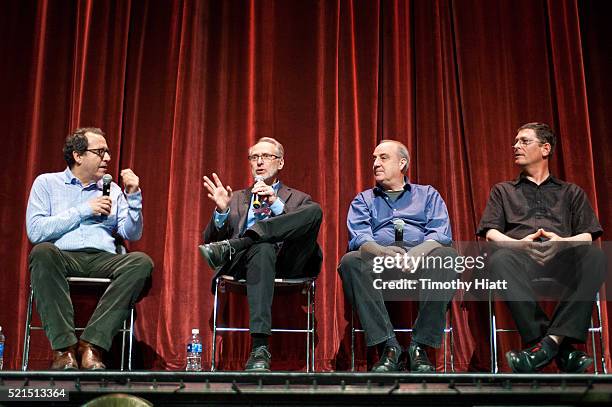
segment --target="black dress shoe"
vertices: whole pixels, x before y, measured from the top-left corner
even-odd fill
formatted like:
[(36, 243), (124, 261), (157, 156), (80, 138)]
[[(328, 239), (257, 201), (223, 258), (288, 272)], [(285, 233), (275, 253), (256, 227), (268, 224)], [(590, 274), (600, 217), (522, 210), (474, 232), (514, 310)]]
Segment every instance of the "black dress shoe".
[(211, 267), (215, 269), (222, 267), (229, 259), (230, 261), (232, 256), (235, 252), (235, 249), (230, 245), (228, 240), (218, 242), (214, 242), (207, 244), (199, 246), (200, 251), (203, 256)]
[(506, 353), (506, 358), (509, 365), (514, 373), (534, 373), (542, 369), (553, 361), (556, 354), (551, 351), (540, 342), (529, 348), (519, 351), (512, 350)]
[(590, 357), (584, 352), (576, 349), (570, 344), (563, 343), (555, 359), (557, 365), (560, 370), (566, 373), (583, 373), (589, 366), (593, 364), (594, 359)]
[(409, 366), (411, 372), (426, 373), (434, 372), (435, 370), (433, 365), (429, 360), (425, 349), (416, 342), (412, 342), (408, 349)]
[(245, 371), (255, 371), (266, 372), (270, 371), (271, 355), (267, 347), (265, 346), (260, 346), (253, 350), (250, 354), (249, 358), (245, 366)]
[(385, 346), (383, 353), (379, 360), (373, 367), (371, 371), (374, 372), (379, 373), (396, 372), (400, 371), (400, 363), (401, 349), (393, 346)]

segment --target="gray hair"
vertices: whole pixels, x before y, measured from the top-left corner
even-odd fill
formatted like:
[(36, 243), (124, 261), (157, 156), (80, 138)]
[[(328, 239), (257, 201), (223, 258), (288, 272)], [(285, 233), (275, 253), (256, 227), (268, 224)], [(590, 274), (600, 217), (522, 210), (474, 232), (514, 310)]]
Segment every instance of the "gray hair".
[(398, 141), (389, 139), (384, 139), (386, 140), (382, 140), (380, 144), (387, 142), (393, 143), (397, 146), (397, 150), (400, 157), (406, 159), (406, 164), (402, 170), (402, 172), (406, 175), (408, 170), (410, 162), (410, 157), (409, 152), (406, 146), (402, 143)]
[[(282, 158), (284, 155), (284, 150), (283, 146), (280, 142), (273, 138), (269, 137), (260, 137), (255, 144), (259, 143), (264, 142), (272, 144), (276, 147), (277, 151), (277, 155)], [(250, 150), (254, 145), (249, 148), (249, 152)]]

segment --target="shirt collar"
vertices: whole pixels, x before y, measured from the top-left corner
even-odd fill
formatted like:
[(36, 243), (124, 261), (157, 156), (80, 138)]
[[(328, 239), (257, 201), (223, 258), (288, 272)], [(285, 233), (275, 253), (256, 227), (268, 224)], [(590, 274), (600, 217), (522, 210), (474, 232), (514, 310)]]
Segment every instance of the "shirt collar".
[(69, 184), (73, 184), (80, 183), (80, 181), (76, 178), (68, 166), (66, 168), (63, 174), (64, 174), (65, 183)]
[[(68, 166), (66, 168), (63, 173), (65, 183), (75, 185), (79, 185), (83, 186), (80, 180), (76, 177), (74, 175)], [(90, 184), (85, 188), (92, 188), (92, 185), (95, 185), (97, 189), (102, 189), (102, 184), (103, 182), (101, 178), (97, 183)]]
[[(377, 195), (386, 195), (386, 191), (377, 184), (376, 185), (373, 189), (374, 193)], [(405, 176), (404, 179), (405, 185), (404, 183), (403, 190), (406, 191), (410, 191), (412, 187), (409, 181), (408, 177)]]
[[(529, 182), (534, 183), (528, 179), (526, 174), (522, 171), (515, 180), (511, 181), (514, 186), (518, 186), (521, 182)], [(555, 177), (550, 172), (549, 176), (539, 185), (543, 185), (546, 184), (550, 182), (554, 183), (558, 185), (562, 185), (563, 183), (564, 182)]]

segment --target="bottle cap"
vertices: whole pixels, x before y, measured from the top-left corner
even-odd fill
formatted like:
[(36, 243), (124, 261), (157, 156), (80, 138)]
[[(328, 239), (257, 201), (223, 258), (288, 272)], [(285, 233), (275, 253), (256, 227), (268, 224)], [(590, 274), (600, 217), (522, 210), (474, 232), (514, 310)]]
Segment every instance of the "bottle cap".
[(193, 333), (191, 334), (199, 334), (199, 329), (197, 328), (193, 328), (191, 332)]

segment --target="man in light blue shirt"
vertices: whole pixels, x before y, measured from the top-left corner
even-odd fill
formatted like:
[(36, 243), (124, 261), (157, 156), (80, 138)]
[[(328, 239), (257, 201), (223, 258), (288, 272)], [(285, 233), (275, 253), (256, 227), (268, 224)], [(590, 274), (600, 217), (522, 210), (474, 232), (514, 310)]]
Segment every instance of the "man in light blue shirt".
[[(140, 239), (143, 227), (142, 212), (142, 196), (138, 178), (131, 169), (121, 170), (124, 191), (116, 184), (111, 182), (108, 196), (103, 196), (102, 178), (107, 172), (111, 156), (102, 130), (90, 127), (77, 129), (66, 138), (63, 150), (68, 167), (62, 172), (42, 174), (34, 181), (27, 206), (26, 227), (29, 239), (35, 245), (29, 256), (29, 266), (37, 309), (54, 353), (51, 370), (69, 370), (78, 369), (77, 353), (81, 362), (81, 368), (89, 370), (105, 369), (102, 354), (110, 349), (111, 343), (141, 291), (153, 268), (153, 261), (144, 253), (117, 254), (116, 237), (132, 241)], [(67, 276), (111, 278), (112, 282), (104, 293), (79, 340), (76, 336), (73, 317), (74, 312), (69, 293)]]

